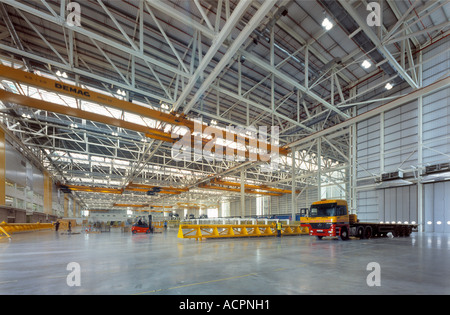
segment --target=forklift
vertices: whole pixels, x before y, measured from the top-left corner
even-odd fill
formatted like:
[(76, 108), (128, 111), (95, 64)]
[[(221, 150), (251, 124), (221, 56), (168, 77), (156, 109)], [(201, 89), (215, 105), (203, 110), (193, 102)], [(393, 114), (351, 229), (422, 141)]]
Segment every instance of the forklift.
[(148, 215), (148, 223), (144, 221), (140, 218), (139, 219), (134, 225), (133, 223), (131, 230), (132, 234), (143, 233), (144, 233), (148, 234), (153, 233), (154, 230), (152, 224), (152, 215)]

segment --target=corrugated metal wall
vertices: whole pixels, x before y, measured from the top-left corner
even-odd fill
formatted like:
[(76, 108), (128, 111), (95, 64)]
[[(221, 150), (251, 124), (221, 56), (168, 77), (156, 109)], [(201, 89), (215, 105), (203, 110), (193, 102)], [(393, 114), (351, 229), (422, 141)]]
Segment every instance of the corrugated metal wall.
[(409, 223), (418, 221), (417, 204), (417, 185), (411, 185), (409, 186), (397, 187), (378, 190), (378, 201), (380, 205), (379, 214), (379, 220), (385, 222), (407, 222)]
[(425, 232), (450, 233), (450, 180), (445, 182), (442, 182), (426, 184), (424, 186), (424, 193), (426, 197), (424, 200), (425, 220)]
[(418, 102), (414, 101), (403, 105), (390, 111), (385, 112), (384, 119), (384, 148), (385, 152), (384, 157), (384, 172), (392, 172), (396, 171), (400, 168), (404, 169), (408, 168), (412, 165), (417, 165), (418, 133)]
[[(6, 179), (11, 183), (16, 184), (22, 188), (18, 189), (8, 186), (7, 189), (7, 195), (21, 201), (20, 205), (11, 205), (15, 207), (26, 209), (29, 211), (33, 210), (26, 204), (34, 204), (39, 205), (42, 209), (40, 210), (42, 213), (44, 203), (43, 199), (44, 191), (44, 176), (41, 170), (40, 170), (29, 162), (21, 153), (8, 143), (6, 143), (5, 157), (6, 169)], [(63, 198), (58, 198), (58, 191), (55, 184), (52, 184), (52, 202), (53, 214), (58, 215), (63, 215)], [(23, 192), (25, 187), (28, 193)]]
[[(426, 96), (422, 98), (423, 161), (422, 165), (418, 162), (419, 139), (418, 116), (419, 100), (412, 101), (399, 107), (357, 124), (357, 180), (369, 179), (384, 172), (393, 172), (402, 169), (445, 162), (449, 162), (450, 150), (450, 89), (445, 89)], [(417, 206), (417, 185), (392, 188), (387, 189), (358, 191), (357, 196), (357, 205), (358, 215), (361, 220), (376, 222), (381, 221), (418, 221)], [(450, 68), (450, 39), (445, 39), (423, 51), (423, 60), (427, 61), (423, 65), (423, 86), (427, 86), (448, 75)], [(449, 183), (425, 185), (423, 198), (425, 206), (424, 208), (426, 221), (438, 222), (433, 216), (445, 217), (446, 210), (432, 210), (434, 205), (444, 204), (450, 208), (450, 201), (442, 201), (435, 192), (446, 188), (450, 191)], [(381, 104), (358, 107), (358, 114), (365, 112)], [(433, 222), (433, 227), (427, 226), (428, 229), (445, 231), (443, 222), (439, 228)], [(399, 94), (405, 94), (409, 90), (403, 90)]]
[[(380, 159), (379, 155), (380, 149), (380, 117), (378, 116), (361, 122), (357, 124), (357, 158), (358, 162), (357, 171), (357, 178), (364, 178), (372, 175), (371, 174), (379, 172), (380, 166)], [(358, 111), (359, 115), (371, 108), (370, 106), (365, 106)]]

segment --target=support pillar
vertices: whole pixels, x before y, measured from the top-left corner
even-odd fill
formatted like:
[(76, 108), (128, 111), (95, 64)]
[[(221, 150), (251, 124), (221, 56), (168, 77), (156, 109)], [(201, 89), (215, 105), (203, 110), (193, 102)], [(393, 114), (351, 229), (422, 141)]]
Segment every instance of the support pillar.
[(6, 149), (5, 136), (4, 132), (0, 128), (0, 205), (6, 205)]
[(245, 174), (243, 169), (242, 169), (240, 174), (241, 178), (240, 196), (241, 208), (241, 218), (244, 218), (245, 216)]
[(44, 201), (44, 213), (49, 214), (53, 214), (52, 207), (52, 180), (48, 172), (45, 171), (44, 174), (44, 197), (43, 195)]
[(322, 138), (318, 136), (317, 141), (317, 182), (318, 196), (318, 200), (321, 200), (322, 198), (321, 187), (321, 167), (322, 169), (321, 161), (321, 157), (322, 153), (321, 150)]
[(64, 195), (64, 217), (67, 218), (68, 216), (69, 203), (69, 199), (67, 195), (65, 193)]
[(291, 203), (292, 207), (291, 211), (292, 215), (292, 221), (294, 221), (297, 219), (295, 218), (297, 206), (296, 205), (296, 168), (295, 164), (296, 158), (295, 160), (296, 151), (294, 147), (292, 150), (292, 177), (291, 196)]
[[(424, 188), (422, 182), (421, 171), (420, 171), (423, 167), (423, 104), (423, 96), (419, 96), (418, 99), (418, 160), (417, 179), (418, 177), (417, 186), (417, 207), (418, 215), (417, 213), (418, 223), (418, 232), (425, 232), (424, 216), (425, 218), (424, 207), (424, 198), (423, 200)], [(424, 86), (423, 85), (423, 81), (422, 50), (419, 53), (419, 60), (418, 81), (420, 87)]]

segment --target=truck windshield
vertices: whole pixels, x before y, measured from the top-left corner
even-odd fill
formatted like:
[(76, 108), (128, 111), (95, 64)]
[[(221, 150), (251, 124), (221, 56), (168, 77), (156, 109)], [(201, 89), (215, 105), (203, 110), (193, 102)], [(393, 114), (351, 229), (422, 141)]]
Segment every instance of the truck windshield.
[(312, 205), (310, 209), (310, 217), (321, 217), (332, 216), (336, 216), (336, 203), (330, 203), (328, 204), (322, 204)]

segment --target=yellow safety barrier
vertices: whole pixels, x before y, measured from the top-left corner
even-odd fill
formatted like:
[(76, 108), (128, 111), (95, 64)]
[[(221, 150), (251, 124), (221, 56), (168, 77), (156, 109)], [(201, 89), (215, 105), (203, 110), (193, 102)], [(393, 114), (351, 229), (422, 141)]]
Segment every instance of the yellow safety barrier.
[(11, 238), (11, 236), (3, 229), (4, 228), (0, 226), (0, 233), (1, 231), (0, 236), (0, 240), (2, 238), (1, 233), (2, 233), (8, 237), (10, 240)]
[(10, 234), (18, 232), (31, 231), (33, 231), (45, 229), (52, 229), (54, 224), (50, 223), (7, 223), (3, 222), (1, 223), (0, 224), (0, 230), (10, 238)]
[[(278, 235), (275, 225), (253, 225), (213, 224), (198, 225), (192, 224), (180, 224), (178, 234), (178, 238), (193, 238), (198, 240), (204, 238), (222, 238), (245, 237), (274, 236)], [(308, 228), (299, 226), (289, 225), (283, 225), (281, 235), (283, 236), (296, 235), (309, 234)]]

